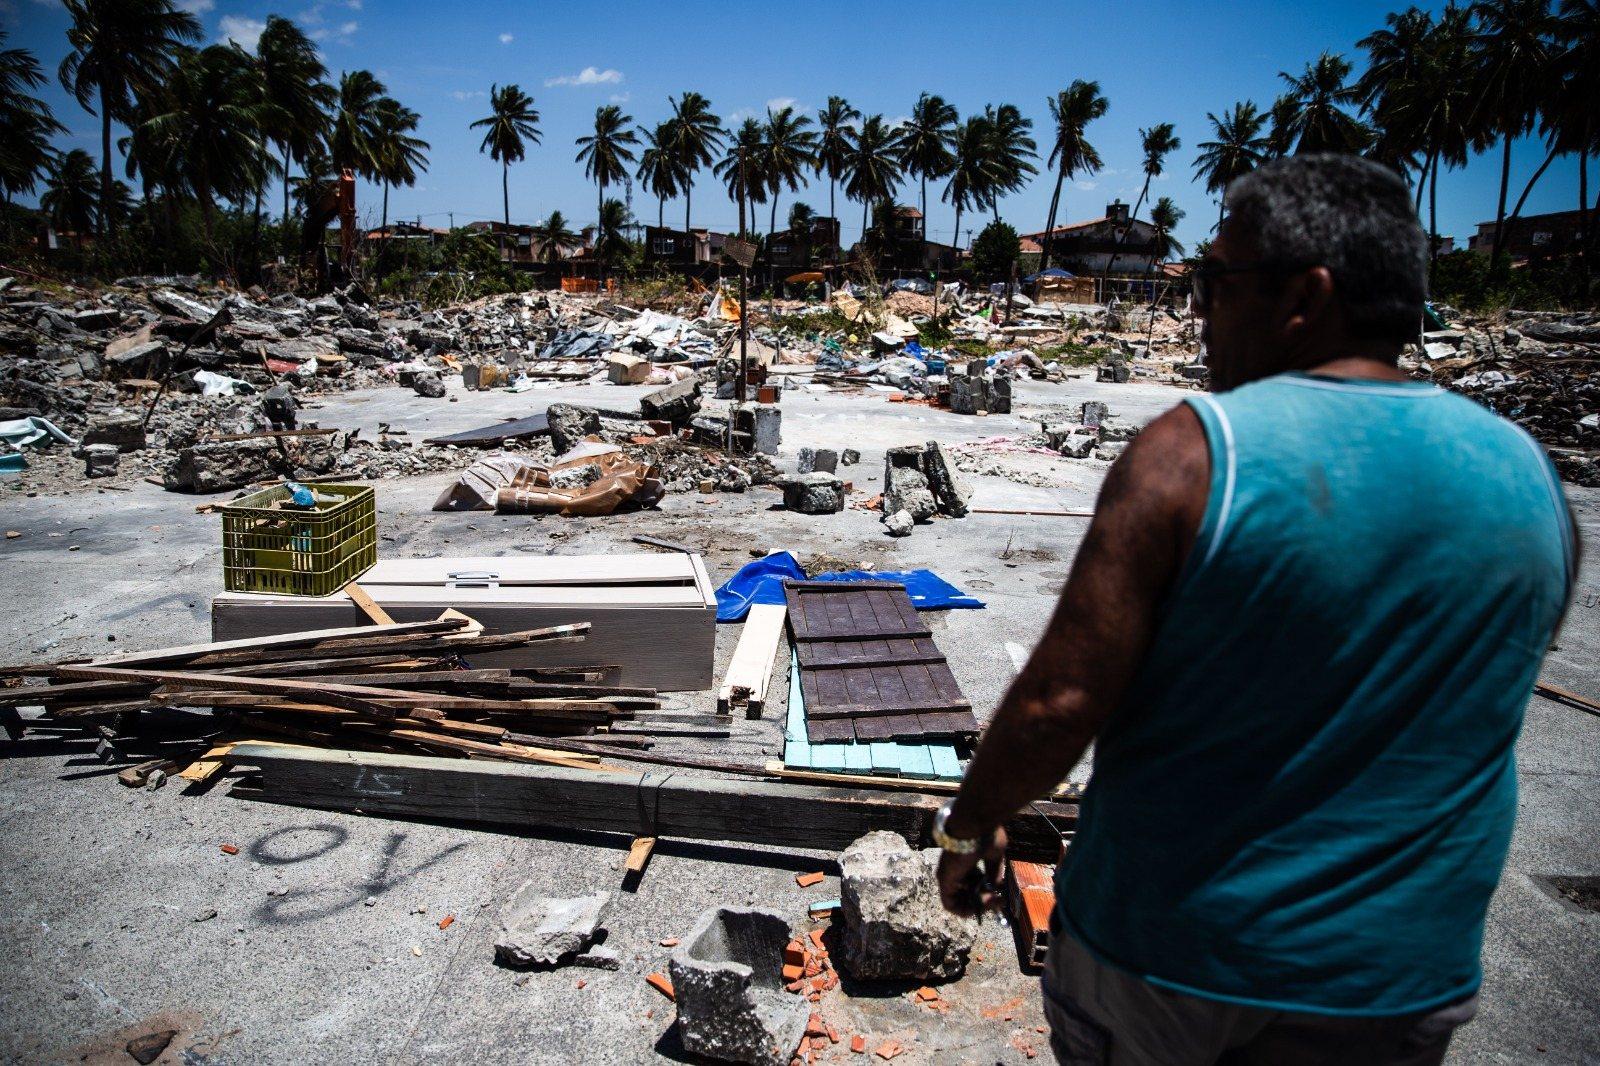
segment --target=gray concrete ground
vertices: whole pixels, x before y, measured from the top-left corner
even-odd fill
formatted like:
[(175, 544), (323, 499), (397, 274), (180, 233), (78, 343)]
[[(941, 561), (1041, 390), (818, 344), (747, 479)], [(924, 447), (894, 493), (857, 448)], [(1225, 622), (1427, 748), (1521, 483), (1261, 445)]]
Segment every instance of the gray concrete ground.
[[(569, 895), (618, 886), (626, 841), (558, 832), (505, 833), (271, 806), (229, 797), (226, 783), (201, 794), (125, 790), (77, 737), (38, 729), (20, 743), (2, 743), (0, 925), (12, 976), (0, 989), (0, 1056), (8, 1061), (129, 1060), (119, 1050), (130, 1036), (167, 1027), (180, 1033), (162, 1062), (457, 1061), (505, 1054), (534, 1062), (624, 1062), (686, 1058), (672, 1033), (673, 1008), (642, 980), (667, 966), (664, 939), (684, 934), (703, 909), (719, 904), (774, 906), (807, 931), (806, 904), (838, 895), (832, 855), (711, 843), (663, 843), (636, 892), (622, 894), (606, 922), (624, 964), (618, 973), (564, 969), (521, 976), (492, 962), (498, 910), (526, 877)], [(659, 512), (591, 521), (429, 512), (447, 475), (385, 481), (378, 488), (385, 555), (633, 552), (627, 538), (642, 532), (702, 547), (718, 582), (760, 550), (788, 549), (817, 566), (930, 567), (989, 602), (988, 609), (931, 615), (936, 637), (982, 717), (994, 706), (1053, 606), (1086, 524), (1082, 519), (980, 515), (919, 528), (907, 541), (883, 537), (874, 512), (804, 517), (777, 510), (778, 493), (669, 496)], [(1523, 797), (1511, 859), (1488, 919), (1482, 1013), (1458, 1036), (1451, 1058), (1462, 1062), (1600, 1061), (1600, 916), (1561, 903), (1540, 880), (1551, 875), (1600, 875), (1600, 719), (1535, 697), (1519, 747)], [(0, 542), (0, 589), (13, 624), (0, 638), (0, 657), (10, 662), (190, 642), (208, 633), (208, 600), (221, 583), (217, 518), (193, 513), (194, 500), (147, 486), (34, 498), (0, 487), (0, 526), (23, 534)], [(914, 1004), (904, 988), (833, 991), (821, 1011), (841, 1032), (900, 1039), (910, 1051), (896, 1062), (1017, 1062), (1048, 1053), (1034, 983), (1019, 972), (1008, 930), (986, 923), (969, 976), (946, 988), (947, 1014)], [(1142, 423), (1183, 395), (1168, 386), (1102, 384), (1022, 385), (1016, 415), (974, 419), (863, 395), (785, 393), (785, 462), (803, 445), (861, 449), (864, 464), (844, 470), (860, 499), (877, 492), (883, 448), (918, 440), (971, 441), (1026, 432), (1029, 416), (1094, 398)], [(328, 425), (449, 432), (539, 410), (556, 399), (631, 410), (640, 389), (588, 386), (523, 395), (465, 394), (450, 404), (391, 389), (329, 397), (311, 416)], [(977, 477), (977, 506), (1081, 508), (1091, 503), (1106, 465), (990, 450), (984, 460), (1029, 482)], [(1589, 550), (1578, 598), (1544, 671), (1550, 681), (1597, 695), (1600, 492), (1570, 489)], [(736, 722), (736, 737), (700, 747), (754, 762), (778, 754), (781, 697), (763, 722)], [(198, 734), (195, 716), (174, 712), (151, 723), (145, 751)], [(719, 675), (737, 639), (737, 627), (720, 628)], [(800, 890), (794, 874), (826, 869), (824, 884)], [(678, 700), (687, 710), (706, 710), (710, 692)], [(838, 1046), (823, 1061), (853, 1058)]]

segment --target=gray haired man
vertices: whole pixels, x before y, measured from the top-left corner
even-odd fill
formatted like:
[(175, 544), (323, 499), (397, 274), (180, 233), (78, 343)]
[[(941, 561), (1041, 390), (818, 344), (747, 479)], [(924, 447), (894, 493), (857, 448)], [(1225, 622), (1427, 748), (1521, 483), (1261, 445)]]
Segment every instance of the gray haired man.
[(1385, 168), (1352, 156), (1314, 155), (1276, 161), (1231, 185), (1228, 217), (1193, 280), (1216, 388), (1158, 417), (1112, 467), (1054, 618), (991, 721), (959, 792), (938, 823), (945, 904), (958, 913), (991, 903), (976, 869), (1004, 851), (1003, 821), (1059, 782), (1093, 739), (1096, 758), (1075, 841), (1061, 866), (1044, 994), (1057, 1059), (1073, 1063), (1436, 1063), (1475, 1007), (1484, 914), (1504, 862), (1516, 808), (1513, 750), (1531, 688), (1572, 586), (1578, 543), (1559, 483), (1542, 449), (1521, 430), (1466, 399), (1409, 379), (1395, 364), (1422, 316), (1427, 248), (1403, 181)]

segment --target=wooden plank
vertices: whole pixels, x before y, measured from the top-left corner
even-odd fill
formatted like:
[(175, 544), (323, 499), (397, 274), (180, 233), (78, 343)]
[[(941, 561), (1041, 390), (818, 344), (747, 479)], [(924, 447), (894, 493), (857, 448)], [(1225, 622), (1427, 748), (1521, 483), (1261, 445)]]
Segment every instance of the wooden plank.
[(149, 666), (178, 662), (201, 656), (221, 653), (299, 648), (352, 638), (360, 640), (383, 636), (441, 634), (460, 629), (464, 623), (455, 619), (437, 619), (423, 622), (398, 623), (382, 626), (368, 625), (298, 632), (176, 647), (98, 658), (90, 661), (90, 665), (112, 667)]
[[(637, 585), (669, 588), (697, 584), (692, 555), (629, 554), (580, 555), (455, 556), (379, 560), (361, 579), (365, 587), (442, 586), (453, 584), (459, 588), (474, 588), (493, 583), (502, 587), (546, 586), (551, 587)], [(490, 576), (474, 578), (473, 574)]]
[(759, 717), (767, 695), (767, 684), (782, 636), (788, 609), (783, 605), (756, 604), (751, 607), (718, 695), (718, 712), (729, 713), (737, 705), (748, 705), (750, 717)]
[(970, 508), (968, 514), (1023, 515), (1057, 517), (1080, 517), (1093, 518), (1096, 512), (1088, 510), (1013, 509), (996, 508)]
[(641, 876), (652, 854), (657, 842), (657, 838), (653, 836), (638, 836), (631, 842), (624, 866), (625, 874)]
[[(231, 765), (259, 767), (255, 798), (303, 807), (525, 828), (535, 826), (648, 836), (747, 842), (771, 846), (840, 850), (870, 830), (898, 832), (915, 847), (930, 846), (932, 820), (942, 801), (939, 796), (748, 780), (724, 780), (679, 773), (641, 773), (378, 753), (293, 748), (239, 743), (226, 758)], [(1053, 861), (1061, 842), (1045, 818), (1070, 827), (1076, 820), (1076, 807), (1041, 802), (1006, 824), (1014, 856)]]
[(1535, 685), (1535, 691), (1545, 697), (1565, 703), (1593, 714), (1600, 715), (1600, 704), (1581, 695), (1556, 685), (1543, 681), (1538, 681)]
[(374, 623), (380, 625), (394, 625), (394, 620), (357, 582), (353, 581), (344, 587), (343, 591), (369, 618)]

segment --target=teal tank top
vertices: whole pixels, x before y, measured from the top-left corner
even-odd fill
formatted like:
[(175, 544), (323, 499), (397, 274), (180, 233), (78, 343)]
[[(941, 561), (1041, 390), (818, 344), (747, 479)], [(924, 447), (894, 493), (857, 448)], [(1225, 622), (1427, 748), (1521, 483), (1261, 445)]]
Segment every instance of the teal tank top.
[(1571, 590), (1575, 555), (1565, 498), (1548, 458), (1528, 434), (1473, 402), (1430, 385), (1285, 374), (1188, 402), (1203, 425), (1211, 459), (1210, 502), (1188, 558), (1162, 611), (1150, 650), (1098, 742), (1076, 836), (1056, 876), (1060, 918), (1101, 961), (1163, 986), (1209, 998), (1277, 1009), (1351, 1015), (1401, 1014), (1441, 1006), (1476, 992), (1485, 912), (1505, 860), (1516, 809), (1514, 746), (1537, 672)]

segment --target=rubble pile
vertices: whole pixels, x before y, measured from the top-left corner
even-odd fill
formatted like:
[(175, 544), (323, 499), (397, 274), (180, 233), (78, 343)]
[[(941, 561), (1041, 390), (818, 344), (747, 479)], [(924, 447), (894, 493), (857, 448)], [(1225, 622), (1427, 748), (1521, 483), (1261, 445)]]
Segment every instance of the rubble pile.
[(1457, 327), (1427, 332), (1401, 363), (1413, 375), (1474, 399), (1526, 429), (1546, 447), (1563, 479), (1580, 485), (1600, 486), (1600, 371), (1600, 314), (1509, 311), (1492, 319), (1457, 315), (1447, 308), (1440, 308), (1446, 319), (1458, 321)]

